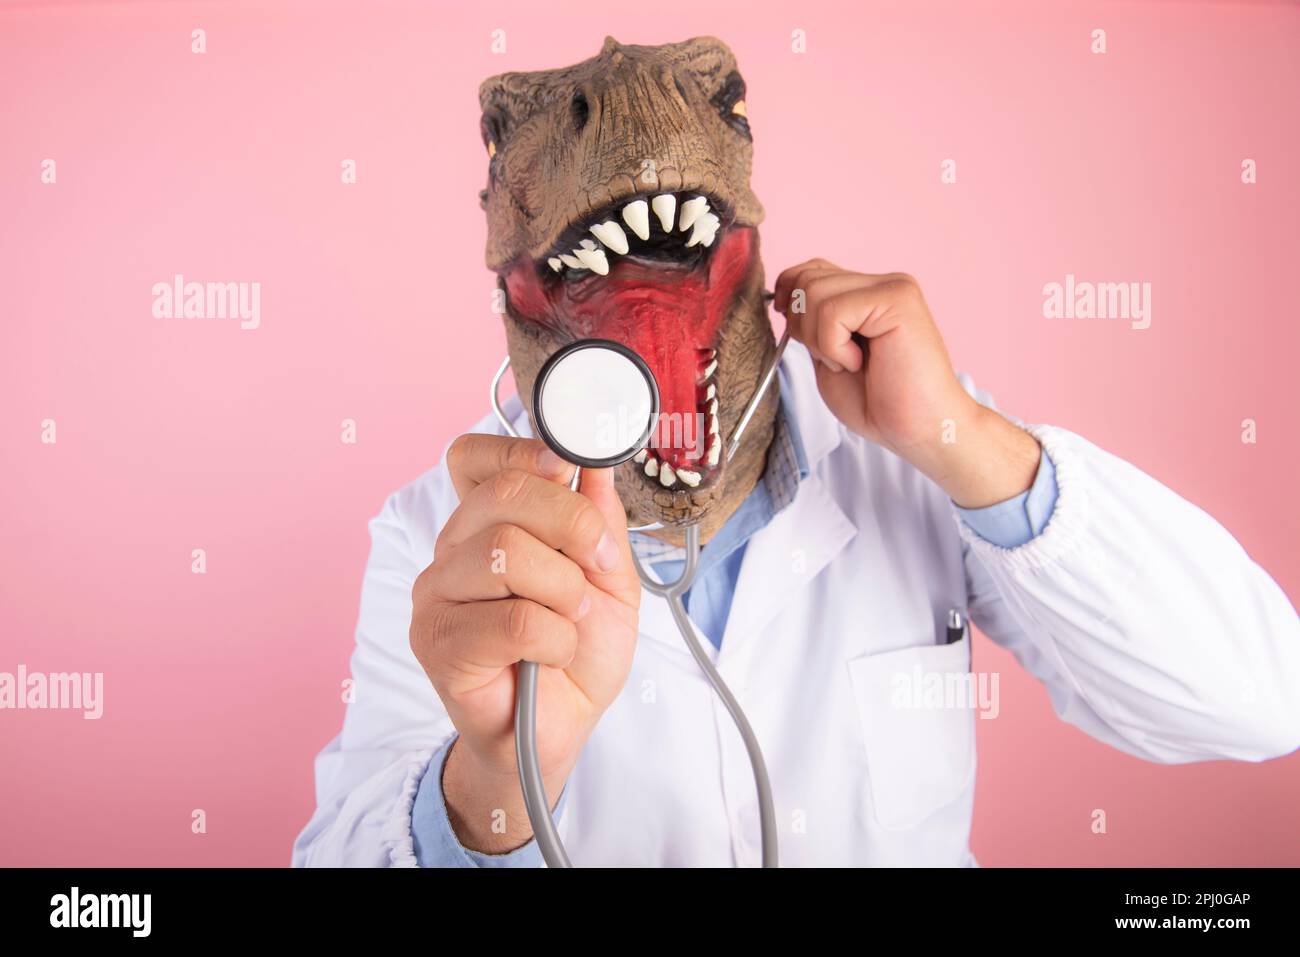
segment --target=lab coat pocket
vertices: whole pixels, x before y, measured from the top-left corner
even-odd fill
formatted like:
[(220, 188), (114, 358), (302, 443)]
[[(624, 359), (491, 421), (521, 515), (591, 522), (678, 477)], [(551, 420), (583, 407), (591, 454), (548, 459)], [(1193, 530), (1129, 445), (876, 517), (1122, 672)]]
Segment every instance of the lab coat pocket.
[(876, 823), (886, 830), (902, 830), (917, 825), (939, 809), (957, 799), (971, 784), (975, 762), (973, 701), (969, 690), (974, 686), (970, 672), (970, 640), (968, 635), (949, 645), (926, 644), (862, 656), (847, 662), (867, 754), (867, 768)]

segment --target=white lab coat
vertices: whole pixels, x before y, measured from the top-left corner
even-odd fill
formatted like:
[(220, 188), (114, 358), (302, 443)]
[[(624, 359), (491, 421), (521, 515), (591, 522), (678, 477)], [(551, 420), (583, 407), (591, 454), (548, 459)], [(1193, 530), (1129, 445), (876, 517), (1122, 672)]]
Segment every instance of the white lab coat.
[[(965, 607), (979, 628), (1044, 683), (1057, 714), (1100, 740), (1147, 760), (1172, 763), (1218, 758), (1261, 761), (1300, 747), (1300, 620), (1281, 590), (1213, 518), (1126, 463), (1060, 427), (1029, 427), (1054, 464), (1060, 496), (1045, 531), (1021, 548), (1005, 549), (986, 543), (961, 522), (943, 492), (900, 458), (844, 430), (821, 401), (807, 351), (792, 343), (784, 362), (810, 471), (793, 502), (749, 541), (716, 664), (751, 720), (772, 776), (782, 865), (972, 865), (968, 844), (975, 776), (975, 711), (968, 707), (900, 707), (900, 688), (918, 675), (969, 671), (969, 639), (943, 644), (945, 612)], [(760, 823), (751, 771), (740, 737), (689, 655), (663, 599), (643, 594), (639, 640), (625, 688), (600, 721), (570, 777), (560, 831), (575, 865), (757, 866)], [(440, 465), (390, 497), (370, 526), (374, 545), (364, 581), (352, 668), (357, 690), (341, 731), (316, 761), (318, 809), (293, 848), (297, 865), (415, 865), (409, 824), (412, 800), (431, 753), (455, 730), (408, 645), (412, 582), (433, 557), (435, 540), (458, 497)], [(501, 432), (490, 416), (475, 430)]]

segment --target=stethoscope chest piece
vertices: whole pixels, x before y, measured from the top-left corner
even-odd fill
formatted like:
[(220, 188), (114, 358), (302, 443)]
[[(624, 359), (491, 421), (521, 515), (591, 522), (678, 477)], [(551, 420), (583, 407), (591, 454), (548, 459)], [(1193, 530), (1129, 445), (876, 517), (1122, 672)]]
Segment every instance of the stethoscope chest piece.
[(648, 364), (634, 351), (614, 341), (594, 338), (574, 341), (551, 355), (539, 371), (533, 385), (533, 415), (537, 434), (560, 458), (583, 468), (610, 468), (629, 460), (648, 443), (659, 413), (659, 389)]

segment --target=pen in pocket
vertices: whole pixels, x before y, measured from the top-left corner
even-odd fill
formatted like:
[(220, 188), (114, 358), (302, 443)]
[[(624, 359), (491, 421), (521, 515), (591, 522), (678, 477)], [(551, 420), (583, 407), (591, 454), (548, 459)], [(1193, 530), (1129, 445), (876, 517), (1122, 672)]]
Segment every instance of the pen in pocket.
[(965, 632), (966, 624), (964, 617), (959, 610), (954, 608), (949, 610), (948, 614), (945, 644), (952, 644), (960, 641)]

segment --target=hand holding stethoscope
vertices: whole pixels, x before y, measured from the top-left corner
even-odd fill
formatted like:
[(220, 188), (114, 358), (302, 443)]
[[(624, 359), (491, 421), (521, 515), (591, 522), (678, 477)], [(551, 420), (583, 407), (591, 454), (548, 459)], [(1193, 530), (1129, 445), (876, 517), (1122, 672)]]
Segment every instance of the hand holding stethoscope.
[(524, 657), (540, 662), (538, 768), (555, 800), (594, 725), (625, 684), (636, 643), (641, 588), (628, 546), (624, 512), (609, 470), (582, 470), (581, 495), (568, 488), (573, 470), (538, 441), (470, 433), (455, 440), (444, 461), (461, 501), (439, 534), (432, 563), (420, 574), (411, 592), (410, 644), (459, 732), (441, 776), (453, 826), (465, 846), (487, 853), (506, 853), (531, 838), (526, 809), (521, 801), (513, 732), (517, 662)]

